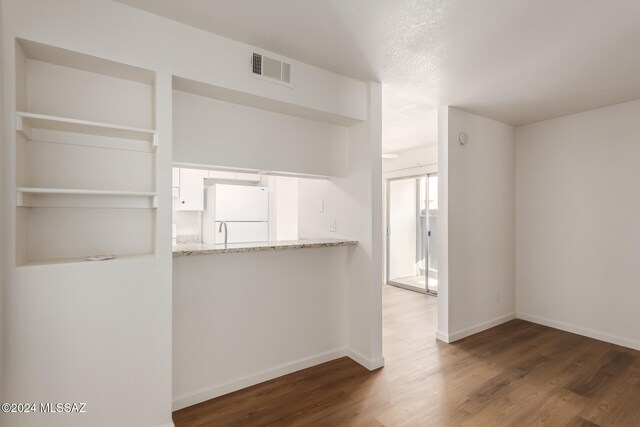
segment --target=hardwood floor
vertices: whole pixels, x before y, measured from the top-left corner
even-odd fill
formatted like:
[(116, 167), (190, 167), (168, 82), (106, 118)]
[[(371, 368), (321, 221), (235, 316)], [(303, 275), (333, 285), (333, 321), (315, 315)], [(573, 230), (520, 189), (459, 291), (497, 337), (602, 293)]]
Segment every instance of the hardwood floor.
[(640, 352), (519, 320), (515, 320), (449, 345), (435, 340), (436, 298), (389, 286), (383, 290), (385, 368), (371, 373), (348, 358), (343, 358), (295, 373), (175, 412), (173, 417), (176, 427), (197, 426), (278, 426), (282, 425), (355, 426), (627, 426), (640, 426)]

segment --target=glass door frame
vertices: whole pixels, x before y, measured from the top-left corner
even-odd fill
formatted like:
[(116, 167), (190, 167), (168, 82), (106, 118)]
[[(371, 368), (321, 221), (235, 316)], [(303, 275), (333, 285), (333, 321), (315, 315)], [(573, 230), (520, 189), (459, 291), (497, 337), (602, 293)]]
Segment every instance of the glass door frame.
[[(428, 211), (429, 191), (428, 184), (429, 176), (437, 176), (437, 172), (432, 173), (423, 173), (400, 177), (386, 178), (386, 222), (385, 226), (386, 254), (385, 284), (398, 287), (425, 294), (433, 295), (437, 295), (437, 292), (429, 290), (429, 250), (427, 233), (422, 236), (423, 242), (423, 247), (426, 249), (424, 253), (425, 277), (425, 289), (418, 287), (392, 281), (390, 277), (390, 259), (391, 255), (390, 238), (391, 202), (390, 194), (391, 192), (391, 182), (404, 180), (425, 178), (425, 213), (427, 220), (427, 232), (431, 229), (428, 219)], [(419, 207), (416, 210), (416, 221), (417, 223)]]
[[(426, 241), (425, 245), (426, 249), (426, 258), (425, 265), (426, 269), (425, 274), (425, 283), (426, 293), (430, 295), (437, 296), (438, 292), (431, 289), (430, 285), (430, 279), (429, 277), (431, 248), (432, 226), (429, 211), (429, 202), (430, 198), (429, 193), (429, 180), (431, 177), (435, 177), (439, 179), (437, 172), (433, 172), (426, 175), (426, 207), (425, 214), (427, 219), (426, 224), (428, 229), (425, 237)], [(436, 272), (436, 283), (439, 279), (439, 276)], [(434, 231), (437, 239), (437, 227)], [(439, 206), (436, 210), (438, 216)]]

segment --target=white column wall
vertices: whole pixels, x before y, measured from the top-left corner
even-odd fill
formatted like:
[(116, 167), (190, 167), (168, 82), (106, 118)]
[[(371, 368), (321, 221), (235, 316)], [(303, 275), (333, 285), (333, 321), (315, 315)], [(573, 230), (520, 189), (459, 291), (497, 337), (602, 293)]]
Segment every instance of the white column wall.
[[(4, 350), (3, 342), (4, 328), (3, 290), (5, 281), (5, 273), (7, 269), (6, 261), (4, 255), (5, 251), (4, 244), (0, 243), (0, 378), (3, 377), (2, 372), (3, 368)], [(4, 159), (4, 147), (8, 130), (7, 131), (9, 121), (5, 115), (4, 100), (5, 85), (4, 72), (4, 60), (3, 55), (0, 55), (0, 159)], [(0, 201), (4, 201), (4, 194), (6, 193), (4, 171), (5, 166), (0, 160)], [(0, 229), (0, 242), (5, 242), (7, 238), (5, 233), (7, 233), (7, 228), (3, 226)], [(3, 6), (0, 0), (0, 28), (4, 27), (3, 16)], [(0, 47), (4, 48), (4, 32), (0, 30)], [(0, 208), (0, 224), (4, 225), (4, 208)], [(4, 394), (2, 385), (0, 383), (0, 401), (5, 402)]]
[[(300, 237), (331, 237), (353, 239), (359, 242), (358, 246), (348, 248), (348, 348), (349, 356), (371, 370), (383, 366), (381, 333), (382, 329), (382, 310), (381, 293), (383, 280), (382, 245), (383, 240), (382, 221), (381, 124), (381, 84), (370, 83), (370, 121), (349, 127), (350, 140), (348, 156), (349, 160), (348, 174), (343, 178), (335, 178), (328, 181), (306, 180), (300, 182), (299, 193), (299, 223)], [(329, 225), (335, 219), (337, 226), (335, 232), (329, 232)], [(323, 200), (324, 212), (318, 212)]]
[[(440, 234), (439, 269), (439, 298), (445, 298), (439, 301), (439, 338), (448, 341), (454, 341), (515, 318), (515, 130), (511, 126), (457, 109), (449, 107), (440, 117), (443, 127), (446, 119), (446, 137), (442, 134), (439, 149)], [(463, 146), (459, 141), (460, 132), (467, 132), (469, 142)]]

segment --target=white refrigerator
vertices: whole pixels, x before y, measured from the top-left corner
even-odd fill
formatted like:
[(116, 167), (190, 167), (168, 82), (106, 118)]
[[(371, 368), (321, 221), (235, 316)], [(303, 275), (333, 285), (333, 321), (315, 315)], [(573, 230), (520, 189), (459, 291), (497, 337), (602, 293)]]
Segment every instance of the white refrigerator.
[(227, 243), (243, 243), (268, 241), (269, 223), (269, 204), (268, 189), (264, 187), (223, 184), (215, 184), (206, 189), (205, 208), (203, 219), (203, 243), (224, 243), (225, 226), (219, 231), (222, 222), (226, 223)]

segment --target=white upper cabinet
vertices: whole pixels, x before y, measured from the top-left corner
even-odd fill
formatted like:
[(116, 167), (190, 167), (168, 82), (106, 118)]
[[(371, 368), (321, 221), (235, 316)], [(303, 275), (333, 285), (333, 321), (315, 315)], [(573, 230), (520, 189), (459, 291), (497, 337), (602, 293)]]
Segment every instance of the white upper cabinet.
[(177, 210), (184, 211), (204, 211), (204, 180), (208, 175), (208, 171), (201, 170), (180, 168), (179, 171), (179, 197)]

